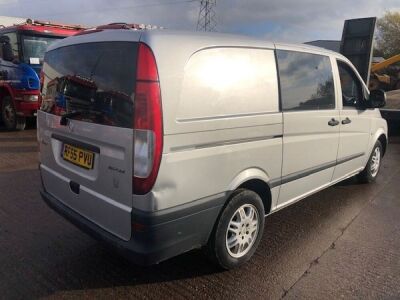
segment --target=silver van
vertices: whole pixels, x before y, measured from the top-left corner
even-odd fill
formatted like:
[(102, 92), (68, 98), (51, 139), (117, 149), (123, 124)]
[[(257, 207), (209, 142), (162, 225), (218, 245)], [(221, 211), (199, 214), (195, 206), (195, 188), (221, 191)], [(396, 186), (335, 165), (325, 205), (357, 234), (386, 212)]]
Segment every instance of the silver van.
[(385, 104), (385, 94), (380, 91), (369, 91), (352, 64), (340, 54), (311, 46), (279, 44), (256, 39), (232, 35), (154, 30), (117, 29), (105, 26), (64, 39), (52, 45), (46, 54), (42, 76), (41, 108), (38, 114), (38, 139), (40, 147), (40, 168), (43, 187), (41, 194), (49, 206), (91, 235), (112, 245), (136, 263), (145, 265), (154, 264), (192, 249), (204, 247), (208, 255), (220, 266), (227, 269), (241, 265), (253, 255), (263, 234), (264, 217), (340, 181), (355, 175), (363, 182), (373, 182), (377, 176), (387, 145), (387, 125), (377, 108)]

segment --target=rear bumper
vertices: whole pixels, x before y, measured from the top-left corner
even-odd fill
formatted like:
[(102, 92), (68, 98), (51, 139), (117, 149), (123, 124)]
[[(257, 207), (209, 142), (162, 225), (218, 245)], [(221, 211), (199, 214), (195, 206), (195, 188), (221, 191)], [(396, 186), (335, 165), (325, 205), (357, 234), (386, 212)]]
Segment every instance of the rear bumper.
[(206, 201), (201, 201), (179, 208), (160, 213), (150, 213), (139, 211), (133, 211), (132, 216), (133, 224), (132, 237), (129, 241), (125, 241), (113, 235), (66, 206), (51, 195), (45, 191), (41, 191), (41, 195), (44, 200), (50, 207), (86, 233), (101, 241), (105, 242), (110, 245), (126, 258), (139, 265), (151, 265), (196, 248), (199, 248), (206, 244), (216, 220), (225, 200), (225, 196), (215, 197)]

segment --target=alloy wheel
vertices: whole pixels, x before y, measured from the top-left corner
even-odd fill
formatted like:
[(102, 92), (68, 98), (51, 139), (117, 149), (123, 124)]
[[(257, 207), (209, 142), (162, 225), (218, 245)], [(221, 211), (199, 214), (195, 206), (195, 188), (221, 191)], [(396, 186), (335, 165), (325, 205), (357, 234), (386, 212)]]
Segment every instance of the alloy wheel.
[(256, 207), (250, 204), (244, 204), (236, 210), (231, 219), (228, 225), (226, 236), (226, 247), (229, 254), (230, 255), (235, 258), (240, 258), (247, 254), (252, 247), (257, 238), (259, 230), (259, 215)]

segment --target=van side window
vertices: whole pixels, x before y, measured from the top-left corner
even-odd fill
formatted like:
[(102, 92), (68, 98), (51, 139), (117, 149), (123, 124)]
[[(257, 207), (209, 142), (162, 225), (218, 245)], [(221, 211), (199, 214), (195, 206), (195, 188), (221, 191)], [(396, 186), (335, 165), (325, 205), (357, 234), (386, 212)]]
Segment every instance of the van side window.
[(184, 69), (184, 75), (177, 117), (179, 121), (188, 121), (200, 118), (216, 118), (239, 115), (243, 116), (264, 113), (273, 113), (279, 111), (279, 97), (276, 65), (274, 51), (270, 49), (257, 49), (235, 48), (219, 48), (205, 49), (195, 53), (189, 60)]
[(283, 111), (313, 110), (330, 109), (335, 109), (335, 98), (333, 78), (331, 62), (329, 57), (320, 55), (293, 51), (277, 50), (277, 55), (282, 103)]
[(359, 80), (353, 70), (345, 63), (337, 60), (340, 79), (341, 84), (342, 94), (343, 107), (356, 107), (359, 102), (363, 100), (362, 86)]

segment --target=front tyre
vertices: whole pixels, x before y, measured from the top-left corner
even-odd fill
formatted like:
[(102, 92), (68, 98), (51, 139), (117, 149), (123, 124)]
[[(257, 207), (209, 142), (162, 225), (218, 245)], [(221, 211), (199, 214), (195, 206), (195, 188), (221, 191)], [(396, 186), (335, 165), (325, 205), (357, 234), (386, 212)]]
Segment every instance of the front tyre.
[(16, 123), (15, 130), (21, 131), (25, 129), (26, 125), (26, 118), (24, 117), (17, 117), (17, 121)]
[(365, 168), (358, 176), (359, 181), (362, 183), (370, 183), (374, 181), (375, 181), (380, 169), (383, 152), (382, 143), (378, 140), (375, 144), (370, 157), (367, 164)]
[(24, 117), (18, 117), (16, 113), (15, 107), (11, 98), (7, 96), (3, 98), (1, 110), (1, 114), (3, 122), (7, 130), (25, 130), (26, 120)]
[(228, 204), (224, 209), (213, 232), (208, 245), (208, 254), (214, 262), (224, 269), (231, 269), (240, 266), (249, 260), (255, 252), (263, 233), (264, 227), (264, 208), (262, 200), (257, 193), (249, 190), (242, 189), (235, 191)]

